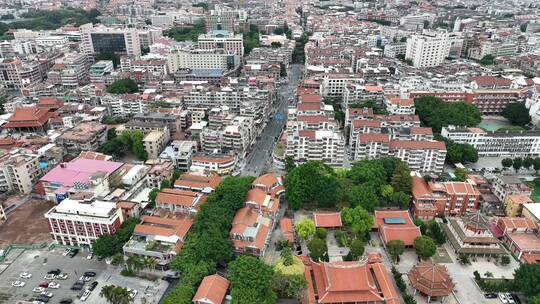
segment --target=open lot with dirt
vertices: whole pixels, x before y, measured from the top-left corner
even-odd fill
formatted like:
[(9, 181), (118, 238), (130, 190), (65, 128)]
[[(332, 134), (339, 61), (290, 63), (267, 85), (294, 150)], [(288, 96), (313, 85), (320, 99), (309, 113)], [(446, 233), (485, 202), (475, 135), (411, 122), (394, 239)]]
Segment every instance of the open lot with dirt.
[(53, 202), (31, 199), (9, 214), (6, 222), (0, 224), (0, 249), (12, 243), (21, 243), (25, 244), (40, 243), (51, 240), (47, 220), (43, 217), (44, 213), (54, 206)]

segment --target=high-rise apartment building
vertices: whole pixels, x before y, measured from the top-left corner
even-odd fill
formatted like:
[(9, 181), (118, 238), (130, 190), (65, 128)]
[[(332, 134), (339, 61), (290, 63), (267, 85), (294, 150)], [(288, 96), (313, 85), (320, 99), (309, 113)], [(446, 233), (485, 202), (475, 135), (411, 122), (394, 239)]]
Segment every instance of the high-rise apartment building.
[(440, 65), (450, 53), (451, 40), (449, 34), (443, 31), (437, 32), (427, 32), (427, 31), (422, 34), (413, 35), (407, 39), (407, 46), (405, 58), (412, 60), (414, 67), (420, 68), (427, 67), (432, 67)]
[(198, 38), (198, 48), (202, 49), (211, 50), (224, 50), (229, 53), (236, 54), (241, 57), (244, 56), (243, 35), (223, 30), (217, 30), (211, 32), (207, 34), (201, 34)]
[(134, 28), (128, 28), (106, 27), (102, 26), (94, 27), (90, 24), (85, 24), (80, 27), (81, 35), (81, 52), (89, 57), (100, 53), (111, 53), (126, 54), (132, 56), (141, 56), (141, 49), (138, 30)]

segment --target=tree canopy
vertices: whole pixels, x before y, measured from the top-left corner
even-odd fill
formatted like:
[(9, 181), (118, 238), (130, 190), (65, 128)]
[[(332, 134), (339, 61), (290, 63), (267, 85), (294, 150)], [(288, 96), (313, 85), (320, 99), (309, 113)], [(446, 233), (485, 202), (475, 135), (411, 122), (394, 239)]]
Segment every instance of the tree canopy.
[(350, 227), (353, 232), (358, 235), (362, 236), (371, 230), (374, 221), (372, 216), (360, 205), (353, 208), (344, 207), (341, 212), (341, 217), (343, 222), (346, 226)]
[(416, 254), (422, 258), (422, 259), (426, 259), (434, 255), (436, 251), (436, 246), (435, 241), (431, 238), (427, 236), (418, 236), (414, 241), (413, 247), (414, 247)]
[(502, 114), (505, 118), (509, 120), (512, 124), (520, 126), (524, 126), (530, 123), (531, 119), (530, 114), (529, 116), (529, 111), (526, 107), (524, 102), (518, 102), (514, 103), (510, 103), (503, 109)]
[(132, 234), (135, 227), (139, 222), (138, 218), (131, 217), (127, 219), (123, 222), (121, 226), (115, 234), (106, 234), (102, 235), (97, 239), (93, 245), (93, 252), (99, 256), (110, 257), (117, 253), (122, 253), (122, 249), (124, 244), (128, 241)]
[(146, 161), (148, 156), (143, 144), (143, 134), (139, 131), (123, 131), (120, 136), (113, 137), (99, 147), (97, 151), (104, 154), (111, 155), (117, 158), (123, 157), (127, 152), (132, 152), (137, 158), (141, 160)]
[(439, 98), (431, 96), (424, 96), (415, 99), (415, 103), (416, 113), (424, 125), (432, 128), (435, 133), (440, 133), (442, 128), (449, 125), (462, 126), (477, 126), (481, 121), (481, 113), (479, 109), (473, 105), (463, 102), (445, 102)]
[(192, 41), (196, 42), (201, 34), (205, 33), (205, 25), (204, 20), (193, 25), (193, 27), (181, 27), (183, 28), (175, 27), (170, 29), (164, 32), (164, 36), (174, 39), (177, 41)]
[(314, 222), (310, 219), (306, 217), (304, 217), (294, 225), (295, 230), (298, 235), (302, 240), (306, 240), (311, 237), (315, 234), (316, 230)]
[(115, 94), (135, 93), (139, 91), (138, 86), (133, 79), (129, 78), (123, 78), (125, 79), (120, 79), (114, 82), (109, 86), (108, 86), (106, 90), (108, 93)]
[(315, 261), (327, 261), (328, 259), (327, 246), (326, 241), (318, 238), (313, 238), (308, 244), (309, 254), (310, 258)]
[(536, 295), (540, 295), (540, 284), (537, 283), (540, 282), (540, 263), (534, 263), (530, 264), (526, 263), (522, 263), (518, 269), (514, 271), (514, 283), (516, 287), (528, 297), (532, 297)]
[(386, 248), (390, 256), (392, 257), (393, 261), (396, 261), (398, 257), (399, 256), (404, 252), (405, 246), (404, 242), (401, 240), (391, 240), (386, 244)]
[(474, 163), (478, 161), (478, 153), (476, 149), (471, 145), (466, 143), (461, 144), (453, 141), (451, 139), (445, 138), (439, 135), (435, 135), (435, 139), (444, 141), (446, 145), (447, 153), (446, 157), (446, 161), (453, 163)]
[(228, 277), (231, 283), (231, 289), (232, 303), (244, 304), (245, 303), (253, 303), (270, 304), (275, 303), (277, 297), (271, 286), (273, 275), (273, 269), (254, 256), (242, 255), (228, 265)]

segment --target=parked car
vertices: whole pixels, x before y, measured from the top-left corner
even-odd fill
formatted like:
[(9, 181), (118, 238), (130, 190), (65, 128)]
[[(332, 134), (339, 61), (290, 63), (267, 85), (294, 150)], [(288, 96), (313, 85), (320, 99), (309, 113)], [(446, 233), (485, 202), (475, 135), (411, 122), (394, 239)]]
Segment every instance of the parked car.
[(134, 299), (138, 293), (138, 291), (134, 289), (128, 288), (127, 287), (128, 294), (129, 292), (129, 297), (132, 299)]
[(84, 276), (91, 277), (95, 277), (96, 275), (96, 273), (92, 271), (88, 271), (84, 273)]
[(71, 259), (72, 258), (78, 254), (79, 250), (80, 249), (72, 249), (68, 255)]
[(17, 281), (13, 281), (11, 285), (14, 287), (23, 287), (27, 284), (25, 282), (16, 280)]
[(37, 300), (38, 299), (31, 299), (31, 303), (34, 304), (45, 304), (45, 302)]
[(28, 279), (32, 277), (32, 274), (28, 272), (24, 272), (20, 274), (19, 277), (24, 279)]
[(92, 291), (86, 290), (80, 298), (80, 300), (84, 302), (84, 301), (90, 296), (91, 292)]
[(511, 294), (511, 298), (515, 301), (516, 304), (521, 304), (521, 301), (519, 297), (515, 294)]
[(42, 292), (41, 294), (42, 296), (46, 296), (47, 298), (51, 298), (55, 295), (53, 293), (49, 292)]
[(86, 258), (89, 260), (91, 260), (93, 258), (93, 254), (91, 251), (87, 256)]
[(81, 276), (79, 279), (79, 281), (82, 281), (87, 282), (91, 281), (91, 277), (87, 276)]
[(55, 269), (53, 269), (48, 272), (47, 273), (47, 274), (51, 274), (58, 275), (61, 273), (61, 270), (57, 268)]
[(66, 273), (62, 273), (58, 275), (57, 278), (58, 279), (62, 280), (66, 280), (68, 278), (68, 274)]
[(88, 290), (93, 291), (98, 284), (98, 283), (99, 282), (95, 281), (93, 282), (89, 285)]
[(44, 277), (44, 279), (49, 280), (53, 280), (57, 277), (56, 276), (55, 274), (46, 274)]
[(509, 293), (499, 293), (499, 298), (503, 304), (515, 304), (515, 302), (511, 297)]
[(45, 291), (45, 288), (41, 287), (35, 287), (32, 291), (35, 293), (40, 293)]
[(62, 254), (63, 256), (67, 256), (71, 251), (72, 250), (68, 248), (64, 250)]
[(50, 282), (48, 288), (55, 289), (56, 289), (60, 288), (60, 284), (56, 282), (52, 281), (54, 282)]
[(36, 299), (39, 301), (41, 301), (47, 303), (49, 302), (49, 298), (48, 297), (43, 295), (39, 295)]
[(488, 299), (493, 299), (497, 298), (497, 294), (495, 293), (486, 293), (485, 292), (484, 297)]
[(39, 287), (48, 288), (49, 284), (47, 281), (44, 281), (42, 282), (38, 285)]
[(62, 298), (59, 303), (60, 304), (72, 304), (73, 302), (73, 300), (69, 298)]

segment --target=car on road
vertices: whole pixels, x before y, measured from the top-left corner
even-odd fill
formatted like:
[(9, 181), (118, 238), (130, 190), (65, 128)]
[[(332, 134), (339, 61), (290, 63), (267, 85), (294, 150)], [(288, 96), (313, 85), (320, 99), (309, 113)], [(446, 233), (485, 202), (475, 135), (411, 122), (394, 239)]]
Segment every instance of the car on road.
[(82, 281), (87, 282), (91, 281), (91, 277), (87, 276), (81, 276), (79, 279), (79, 281)]
[(57, 278), (57, 279), (62, 280), (66, 280), (68, 278), (68, 274), (66, 273), (62, 273), (58, 275)]
[(24, 279), (28, 279), (32, 277), (32, 274), (28, 272), (24, 272), (20, 274), (19, 277)]
[(49, 280), (54, 280), (56, 277), (56, 275), (52, 274), (46, 274), (44, 277), (44, 279)]
[(35, 293), (40, 293), (45, 291), (45, 288), (41, 287), (35, 287), (32, 291)]
[(91, 277), (95, 277), (96, 275), (96, 273), (92, 271), (88, 271), (84, 273), (84, 276)]
[(61, 270), (57, 268), (55, 269), (51, 269), (51, 270), (47, 272), (47, 274), (51, 274), (58, 275), (61, 273)]
[(32, 299), (30, 300), (32, 304), (45, 304), (45, 302), (37, 300), (38, 299)]
[(71, 251), (72, 250), (68, 248), (66, 249), (62, 252), (63, 257), (64, 256), (67, 256)]
[(499, 298), (503, 304), (515, 304), (515, 302), (512, 298), (509, 293), (499, 293)]
[(80, 249), (72, 249), (68, 255), (71, 259), (72, 258), (78, 254), (79, 250)]
[(519, 297), (515, 294), (511, 294), (511, 298), (515, 301), (516, 304), (521, 304), (521, 301)]
[(13, 281), (11, 285), (14, 287), (23, 287), (27, 284), (25, 282), (16, 280), (17, 281)]
[(95, 281), (93, 282), (89, 285), (88, 290), (93, 291), (98, 284), (98, 283), (99, 282)]
[(73, 300), (69, 298), (62, 298), (59, 303), (60, 304), (72, 304), (73, 302)]
[(39, 301), (47, 303), (49, 302), (49, 298), (47, 296), (41, 295), (36, 298)]
[(49, 282), (45, 281), (42, 282), (38, 285), (39, 287), (48, 288), (49, 284)]
[(93, 257), (94, 256), (92, 252), (90, 252), (87, 256), (86, 258), (89, 260), (91, 260)]
[(52, 281), (51, 283), (50, 281), (48, 288), (55, 289), (56, 289), (60, 288), (60, 284), (56, 282)]
[(129, 297), (132, 299), (134, 299), (138, 293), (138, 291), (134, 289), (128, 288), (127, 287), (128, 294), (129, 292)]

